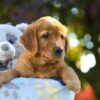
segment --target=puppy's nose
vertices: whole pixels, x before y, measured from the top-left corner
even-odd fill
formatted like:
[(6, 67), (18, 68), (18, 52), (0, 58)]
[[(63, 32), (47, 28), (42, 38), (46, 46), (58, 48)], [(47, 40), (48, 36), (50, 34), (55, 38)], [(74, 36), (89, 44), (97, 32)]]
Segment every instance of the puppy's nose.
[(4, 44), (1, 46), (2, 50), (7, 51), (9, 48), (8, 44)]
[(54, 54), (57, 56), (61, 56), (63, 50), (59, 47), (55, 47), (54, 50)]

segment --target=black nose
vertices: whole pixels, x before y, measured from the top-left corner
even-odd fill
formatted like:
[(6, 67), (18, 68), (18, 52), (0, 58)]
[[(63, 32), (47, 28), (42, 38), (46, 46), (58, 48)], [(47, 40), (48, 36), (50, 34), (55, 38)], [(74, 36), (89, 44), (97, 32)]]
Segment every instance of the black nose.
[(60, 47), (56, 47), (55, 46), (54, 51), (55, 56), (61, 56), (62, 52), (62, 49)]

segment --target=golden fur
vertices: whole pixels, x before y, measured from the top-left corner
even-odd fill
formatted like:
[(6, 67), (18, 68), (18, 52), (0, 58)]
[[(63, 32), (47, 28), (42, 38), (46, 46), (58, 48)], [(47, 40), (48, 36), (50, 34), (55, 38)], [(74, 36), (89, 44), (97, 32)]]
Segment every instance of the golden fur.
[[(67, 86), (75, 92), (77, 92), (76, 93), (80, 91), (80, 82), (78, 77), (74, 71), (73, 70), (73, 69), (67, 66), (64, 61), (65, 53), (68, 47), (68, 40), (66, 34), (68, 30), (67, 28), (58, 21), (51, 17), (47, 16), (39, 19), (34, 23), (29, 25), (29, 26), (25, 32), (20, 38), (20, 42), (21, 42), (25, 49), (23, 53), (20, 57), (18, 61), (17, 66), (13, 69), (8, 70), (4, 71), (0, 71), (0, 84), (7, 82), (15, 77), (23, 76), (24, 77), (37, 77), (41, 78), (50, 77), (55, 77), (53, 76), (61, 77)], [(55, 56), (54, 52), (54, 48), (57, 47), (58, 47), (62, 49), (62, 53), (61, 56)]]

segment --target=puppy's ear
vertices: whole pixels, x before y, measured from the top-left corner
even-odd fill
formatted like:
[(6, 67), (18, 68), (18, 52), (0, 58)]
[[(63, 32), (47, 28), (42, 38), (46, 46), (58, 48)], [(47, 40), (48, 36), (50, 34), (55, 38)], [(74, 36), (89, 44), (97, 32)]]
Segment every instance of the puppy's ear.
[(36, 33), (36, 28), (35, 24), (30, 24), (32, 25), (29, 25), (24, 34), (20, 37), (20, 41), (25, 48), (29, 51), (33, 53), (34, 56), (37, 52), (38, 48), (37, 38)]

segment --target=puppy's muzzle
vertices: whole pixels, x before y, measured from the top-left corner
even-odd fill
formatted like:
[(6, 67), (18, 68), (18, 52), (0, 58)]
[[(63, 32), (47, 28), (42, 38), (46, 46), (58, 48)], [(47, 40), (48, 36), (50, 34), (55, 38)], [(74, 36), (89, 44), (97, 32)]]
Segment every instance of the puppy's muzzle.
[(62, 55), (63, 50), (59, 47), (55, 47), (54, 50), (54, 55), (58, 57)]

